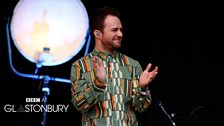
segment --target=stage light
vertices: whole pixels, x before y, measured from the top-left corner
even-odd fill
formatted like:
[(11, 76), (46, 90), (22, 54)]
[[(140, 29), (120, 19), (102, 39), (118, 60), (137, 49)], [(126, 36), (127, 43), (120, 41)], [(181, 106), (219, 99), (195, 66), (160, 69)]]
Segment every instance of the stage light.
[[(70, 79), (59, 78), (55, 77), (51, 77), (48, 75), (38, 75), (37, 72), (38, 68), (42, 66), (53, 66), (61, 64), (66, 62), (75, 56), (83, 47), (86, 42), (87, 42), (86, 50), (84, 55), (88, 54), (88, 50), (90, 43), (89, 24), (89, 20), (87, 12), (84, 6), (80, 0), (20, 0), (15, 7), (12, 17), (11, 23), (9, 19), (6, 26), (6, 32), (8, 44), (9, 60), (10, 66), (14, 73), (19, 76), (24, 77), (42, 80), (43, 103), (45, 108), (46, 106), (47, 100), (50, 93), (50, 89), (48, 85), (49, 81), (54, 81), (63, 82), (71, 84)], [(11, 45), (10, 43), (12, 37), (14, 44), (21, 54), (28, 60), (36, 64), (37, 68), (34, 74), (31, 74), (19, 72), (13, 67), (11, 51)], [(43, 111), (43, 120), (40, 125), (46, 126), (46, 111)]]
[(14, 44), (22, 55), (31, 62), (46, 66), (52, 66), (61, 64), (66, 62), (76, 55), (80, 51), (84, 45), (86, 41), (86, 37), (88, 33), (89, 23), (88, 15), (86, 10), (84, 6), (80, 0), (20, 0), (17, 4), (13, 12), (11, 23), (11, 33)]

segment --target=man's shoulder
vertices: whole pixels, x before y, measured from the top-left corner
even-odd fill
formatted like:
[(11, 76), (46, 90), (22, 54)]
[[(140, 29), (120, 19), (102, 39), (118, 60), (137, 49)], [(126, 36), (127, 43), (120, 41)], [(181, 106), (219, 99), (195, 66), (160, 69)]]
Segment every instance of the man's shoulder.
[(93, 57), (93, 53), (91, 52), (87, 54), (87, 55), (80, 58), (74, 61), (73, 64), (76, 64), (80, 62), (84, 62), (85, 60), (89, 60)]
[(122, 55), (123, 59), (127, 61), (125, 62), (128, 62), (128, 66), (129, 65), (135, 66), (139, 64), (139, 61), (125, 54), (121, 53), (119, 54)]

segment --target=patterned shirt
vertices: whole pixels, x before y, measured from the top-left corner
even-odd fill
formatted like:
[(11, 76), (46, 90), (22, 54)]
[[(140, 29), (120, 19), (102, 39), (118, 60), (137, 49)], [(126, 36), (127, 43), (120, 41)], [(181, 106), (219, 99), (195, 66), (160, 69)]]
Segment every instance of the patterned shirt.
[[(94, 49), (91, 53), (73, 63), (71, 69), (71, 73), (72, 89), (71, 87), (72, 95), (72, 102), (77, 111), (80, 111), (82, 114), (82, 126), (137, 126), (138, 124), (134, 111), (142, 112), (147, 110), (151, 103), (151, 95), (148, 89), (147, 95), (143, 95), (142, 90), (139, 86), (139, 78), (142, 72), (142, 69), (139, 62), (119, 52), (115, 51), (114, 53), (100, 52)], [(96, 56), (102, 59), (103, 65), (106, 71), (106, 80), (104, 83), (100, 83), (97, 79), (93, 67), (93, 56)]]

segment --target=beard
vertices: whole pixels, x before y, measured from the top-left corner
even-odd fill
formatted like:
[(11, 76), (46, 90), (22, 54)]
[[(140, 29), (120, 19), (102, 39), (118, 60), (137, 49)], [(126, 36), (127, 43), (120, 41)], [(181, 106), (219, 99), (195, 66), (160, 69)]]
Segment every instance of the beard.
[(113, 46), (116, 50), (117, 49), (121, 47), (122, 40), (122, 37), (117, 37), (113, 39)]
[(108, 50), (113, 51), (120, 48), (121, 46), (122, 41), (121, 43), (122, 39), (123, 38), (115, 38), (117, 39), (107, 40), (104, 39), (102, 43), (105, 49)]
[(114, 41), (113, 44), (113, 48), (116, 49), (120, 48), (121, 46), (121, 41)]

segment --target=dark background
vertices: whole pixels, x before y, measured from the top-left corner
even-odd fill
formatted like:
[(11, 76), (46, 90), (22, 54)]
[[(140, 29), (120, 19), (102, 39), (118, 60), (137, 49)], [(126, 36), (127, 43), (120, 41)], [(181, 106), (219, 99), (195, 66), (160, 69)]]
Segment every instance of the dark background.
[[(223, 15), (224, 9), (221, 2), (204, 0), (198, 1), (140, 1), (102, 0), (82, 0), (89, 15), (97, 8), (106, 5), (114, 7), (121, 11), (124, 30), (124, 38), (122, 47), (120, 51), (137, 60), (142, 64), (143, 70), (150, 61), (155, 66), (159, 66), (159, 74), (150, 87), (153, 99), (151, 108), (145, 113), (137, 114), (140, 126), (172, 126), (167, 117), (161, 110), (157, 103), (158, 101), (162, 101), (164, 107), (168, 113), (174, 115), (173, 119), (178, 126), (186, 126), (223, 125), (224, 100), (223, 89), (223, 47), (221, 43), (223, 42), (224, 24)], [(13, 9), (19, 0), (9, 0), (0, 2), (1, 8), (0, 56), (0, 102), (1, 106), (0, 111), (0, 125), (7, 125), (39, 126), (42, 120), (42, 113), (6, 113), (3, 108), (7, 104), (19, 105), (25, 103), (25, 98), (32, 97), (42, 97), (41, 85), (41, 81), (28, 78), (22, 78), (14, 74), (9, 66), (9, 62), (5, 28), (7, 22), (7, 18), (12, 16)], [(70, 102), (71, 98), (70, 85), (71, 84), (49, 81), (50, 93), (48, 104), (70, 104), (68, 113), (47, 113), (47, 124), (50, 126), (55, 125), (73, 125), (77, 126), (81, 125), (81, 114), (76, 111)], [(84, 55), (85, 46), (75, 57), (62, 65), (49, 67), (42, 67), (39, 71), (40, 74), (69, 79), (71, 63)], [(35, 73), (36, 65), (30, 62), (23, 57), (12, 43), (12, 57), (14, 66), (17, 71), (24, 73)], [(94, 45), (92, 41), (91, 50)]]

